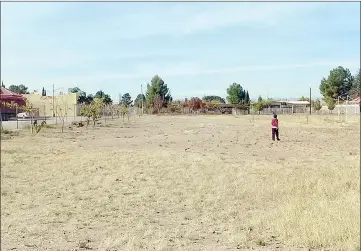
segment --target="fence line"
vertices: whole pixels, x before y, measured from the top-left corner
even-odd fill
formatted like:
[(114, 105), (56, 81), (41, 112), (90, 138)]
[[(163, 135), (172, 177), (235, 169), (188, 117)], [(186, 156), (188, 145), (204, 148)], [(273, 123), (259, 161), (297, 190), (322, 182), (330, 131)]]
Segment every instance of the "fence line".
[[(170, 114), (226, 114), (241, 115), (252, 114), (269, 115), (274, 113), (281, 114), (304, 114), (309, 113), (309, 107), (301, 106), (274, 108), (264, 108), (258, 112), (251, 107), (250, 110), (245, 110), (229, 107), (207, 107), (194, 110), (189, 107), (177, 106), (172, 105), (166, 108), (154, 109), (150, 109), (144, 108), (144, 114), (155, 114), (159, 113)], [(24, 118), (28, 118), (32, 117), (38, 119), (48, 120), (53, 117), (57, 122), (60, 116), (66, 118), (66, 121), (76, 121), (77, 117), (81, 117), (81, 111), (85, 105), (81, 104), (77, 104), (69, 105), (65, 104), (57, 105), (42, 104), (35, 106), (27, 112), (17, 110), (15, 113), (22, 112)], [(325, 105), (317, 112), (313, 107), (311, 111), (313, 114), (346, 114), (349, 116), (360, 114), (360, 105), (336, 105), (335, 109), (331, 111)], [(114, 118), (118, 118), (122, 115), (118, 104), (106, 105), (101, 109), (101, 117), (105, 119)], [(127, 113), (133, 116), (142, 114), (142, 109), (137, 107), (127, 107)]]

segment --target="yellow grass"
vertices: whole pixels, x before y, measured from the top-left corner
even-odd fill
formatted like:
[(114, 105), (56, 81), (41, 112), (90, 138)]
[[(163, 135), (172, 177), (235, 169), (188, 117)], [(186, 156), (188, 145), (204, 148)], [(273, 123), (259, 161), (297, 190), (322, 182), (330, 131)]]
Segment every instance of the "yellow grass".
[(61, 135), (60, 129), (44, 128), (38, 135), (30, 136), (28, 130), (2, 140), (1, 196), (1, 240), (2, 250), (218, 250), (360, 250), (360, 174), (359, 170), (360, 152), (360, 134), (359, 123), (345, 124), (321, 121), (317, 116), (310, 117), (307, 125), (305, 116), (284, 116), (280, 115), (280, 135), (282, 141), (273, 143), (270, 139), (270, 116), (241, 116), (237, 118), (230, 116), (148, 116), (132, 118), (130, 122), (118, 120), (109, 121), (96, 129), (74, 128)]

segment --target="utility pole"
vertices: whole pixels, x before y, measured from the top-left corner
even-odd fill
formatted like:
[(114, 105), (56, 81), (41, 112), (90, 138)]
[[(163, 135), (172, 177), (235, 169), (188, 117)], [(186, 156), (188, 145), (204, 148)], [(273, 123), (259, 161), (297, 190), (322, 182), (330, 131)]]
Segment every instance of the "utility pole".
[(143, 92), (142, 83), (141, 86), (141, 90), (142, 104), (141, 115), (143, 115), (144, 109), (144, 105)]
[(310, 86), (309, 93), (309, 104), (310, 102), (309, 112), (311, 115), (312, 111), (312, 107), (311, 96), (311, 88)]
[(55, 107), (55, 94), (54, 83), (53, 86), (53, 100), (52, 98), (53, 104), (53, 117), (55, 117), (55, 109), (54, 111)]
[(119, 106), (121, 102), (121, 94), (119, 92)]

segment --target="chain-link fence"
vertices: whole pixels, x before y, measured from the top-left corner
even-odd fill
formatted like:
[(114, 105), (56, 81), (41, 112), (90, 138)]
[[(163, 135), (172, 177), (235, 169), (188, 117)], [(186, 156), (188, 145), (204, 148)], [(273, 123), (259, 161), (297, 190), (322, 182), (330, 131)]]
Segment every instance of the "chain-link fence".
[[(14, 109), (10, 115), (8, 121), (1, 121), (3, 126), (9, 129), (21, 129), (29, 126), (35, 122), (33, 121), (41, 122), (39, 121), (44, 121), (48, 124), (69, 124), (73, 122), (85, 122), (86, 118), (82, 112), (86, 105), (80, 104), (69, 105), (65, 104), (59, 105), (51, 105), (47, 104), (35, 105), (33, 103), (32, 108), (20, 109)], [(140, 114), (141, 110), (139, 108), (133, 107), (122, 108), (117, 104), (113, 105), (105, 105), (101, 107), (99, 116), (101, 117), (98, 120), (106, 122), (113, 119), (117, 119), (126, 117), (129, 119), (133, 116)]]

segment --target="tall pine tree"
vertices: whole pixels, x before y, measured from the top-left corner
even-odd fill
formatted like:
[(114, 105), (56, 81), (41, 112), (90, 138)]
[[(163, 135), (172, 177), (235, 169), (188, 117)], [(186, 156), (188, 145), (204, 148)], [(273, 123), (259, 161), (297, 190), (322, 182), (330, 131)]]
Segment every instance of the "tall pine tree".
[(249, 104), (250, 100), (249, 94), (247, 89), (245, 96), (246, 104)]

